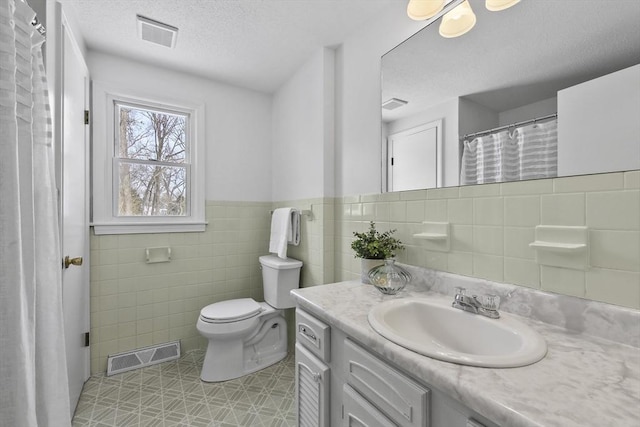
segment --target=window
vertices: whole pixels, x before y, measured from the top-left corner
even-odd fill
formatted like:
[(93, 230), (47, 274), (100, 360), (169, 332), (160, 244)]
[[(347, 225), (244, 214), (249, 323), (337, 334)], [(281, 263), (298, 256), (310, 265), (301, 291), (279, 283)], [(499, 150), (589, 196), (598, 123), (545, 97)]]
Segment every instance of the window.
[(194, 107), (177, 102), (152, 100), (143, 97), (135, 98), (114, 93), (98, 84), (94, 84), (94, 102), (93, 153), (93, 225), (95, 234), (110, 234), (185, 231), (204, 231), (204, 181), (202, 139), (204, 135), (202, 123), (203, 107)]
[(164, 111), (156, 111), (143, 107), (116, 102), (114, 121), (118, 127), (115, 140), (115, 150), (114, 173), (118, 178), (116, 216), (188, 216), (189, 198), (187, 192), (189, 177), (188, 127), (189, 115)]

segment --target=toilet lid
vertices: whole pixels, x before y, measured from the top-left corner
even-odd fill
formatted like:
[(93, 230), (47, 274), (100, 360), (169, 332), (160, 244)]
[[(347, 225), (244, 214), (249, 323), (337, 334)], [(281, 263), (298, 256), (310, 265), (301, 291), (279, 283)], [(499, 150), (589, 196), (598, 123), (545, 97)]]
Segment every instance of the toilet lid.
[(224, 301), (208, 305), (201, 310), (201, 315), (202, 319), (208, 322), (217, 323), (228, 322), (242, 320), (252, 317), (260, 313), (262, 309), (259, 303), (250, 298), (244, 298), (238, 299)]

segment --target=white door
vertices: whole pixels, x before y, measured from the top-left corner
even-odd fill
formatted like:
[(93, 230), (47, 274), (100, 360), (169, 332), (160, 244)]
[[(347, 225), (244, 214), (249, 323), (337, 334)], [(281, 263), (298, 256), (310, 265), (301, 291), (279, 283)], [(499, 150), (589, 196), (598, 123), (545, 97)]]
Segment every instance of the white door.
[(89, 348), (85, 343), (85, 333), (89, 333), (89, 277), (88, 242), (89, 235), (88, 218), (87, 176), (88, 170), (88, 126), (84, 122), (88, 96), (89, 74), (83, 58), (63, 19), (60, 40), (62, 44), (61, 103), (62, 120), (61, 153), (62, 182), (61, 191), (61, 232), (62, 256), (71, 260), (76, 259), (76, 265), (72, 264), (63, 265), (62, 281), (63, 285), (63, 305), (67, 362), (71, 409), (73, 414), (85, 381), (89, 378)]
[(394, 134), (389, 136), (388, 154), (388, 191), (402, 191), (437, 187), (439, 183), (438, 175), (440, 170), (439, 164), (440, 144), (440, 126), (441, 120)]

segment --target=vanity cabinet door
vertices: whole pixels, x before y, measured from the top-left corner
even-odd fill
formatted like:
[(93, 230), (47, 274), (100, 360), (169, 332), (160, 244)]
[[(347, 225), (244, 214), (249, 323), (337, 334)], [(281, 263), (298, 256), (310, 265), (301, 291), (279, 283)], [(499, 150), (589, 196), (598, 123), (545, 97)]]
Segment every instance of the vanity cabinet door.
[(376, 408), (368, 402), (351, 387), (345, 384), (343, 387), (343, 427), (398, 427), (392, 422)]
[(344, 372), (347, 383), (378, 408), (399, 426), (406, 427), (429, 427), (430, 416), (429, 411), (429, 391), (376, 357), (347, 338), (344, 343), (344, 351), (345, 359)]
[(329, 427), (330, 421), (329, 410), (330, 370), (328, 366), (319, 360), (309, 352), (309, 350), (297, 343), (295, 347), (296, 382), (298, 427)]

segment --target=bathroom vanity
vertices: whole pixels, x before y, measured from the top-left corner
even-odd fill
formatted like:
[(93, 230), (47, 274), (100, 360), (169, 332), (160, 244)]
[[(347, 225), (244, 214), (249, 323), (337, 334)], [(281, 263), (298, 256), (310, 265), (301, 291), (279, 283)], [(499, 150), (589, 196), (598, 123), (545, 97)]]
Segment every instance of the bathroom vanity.
[[(519, 426), (636, 426), (640, 424), (640, 318), (637, 311), (543, 292), (442, 273), (432, 273), (427, 280), (418, 280), (396, 296), (383, 295), (371, 286), (352, 281), (299, 289), (292, 292), (297, 301), (296, 318), (296, 375), (300, 426), (421, 426), (440, 427)], [(395, 344), (375, 332), (366, 318), (372, 308), (385, 301), (410, 297), (453, 300), (452, 287), (461, 285), (480, 294), (489, 288), (503, 296), (502, 309), (522, 316), (516, 316), (544, 337), (548, 348), (547, 355), (537, 363), (517, 368), (485, 368), (461, 365), (429, 358)]]

